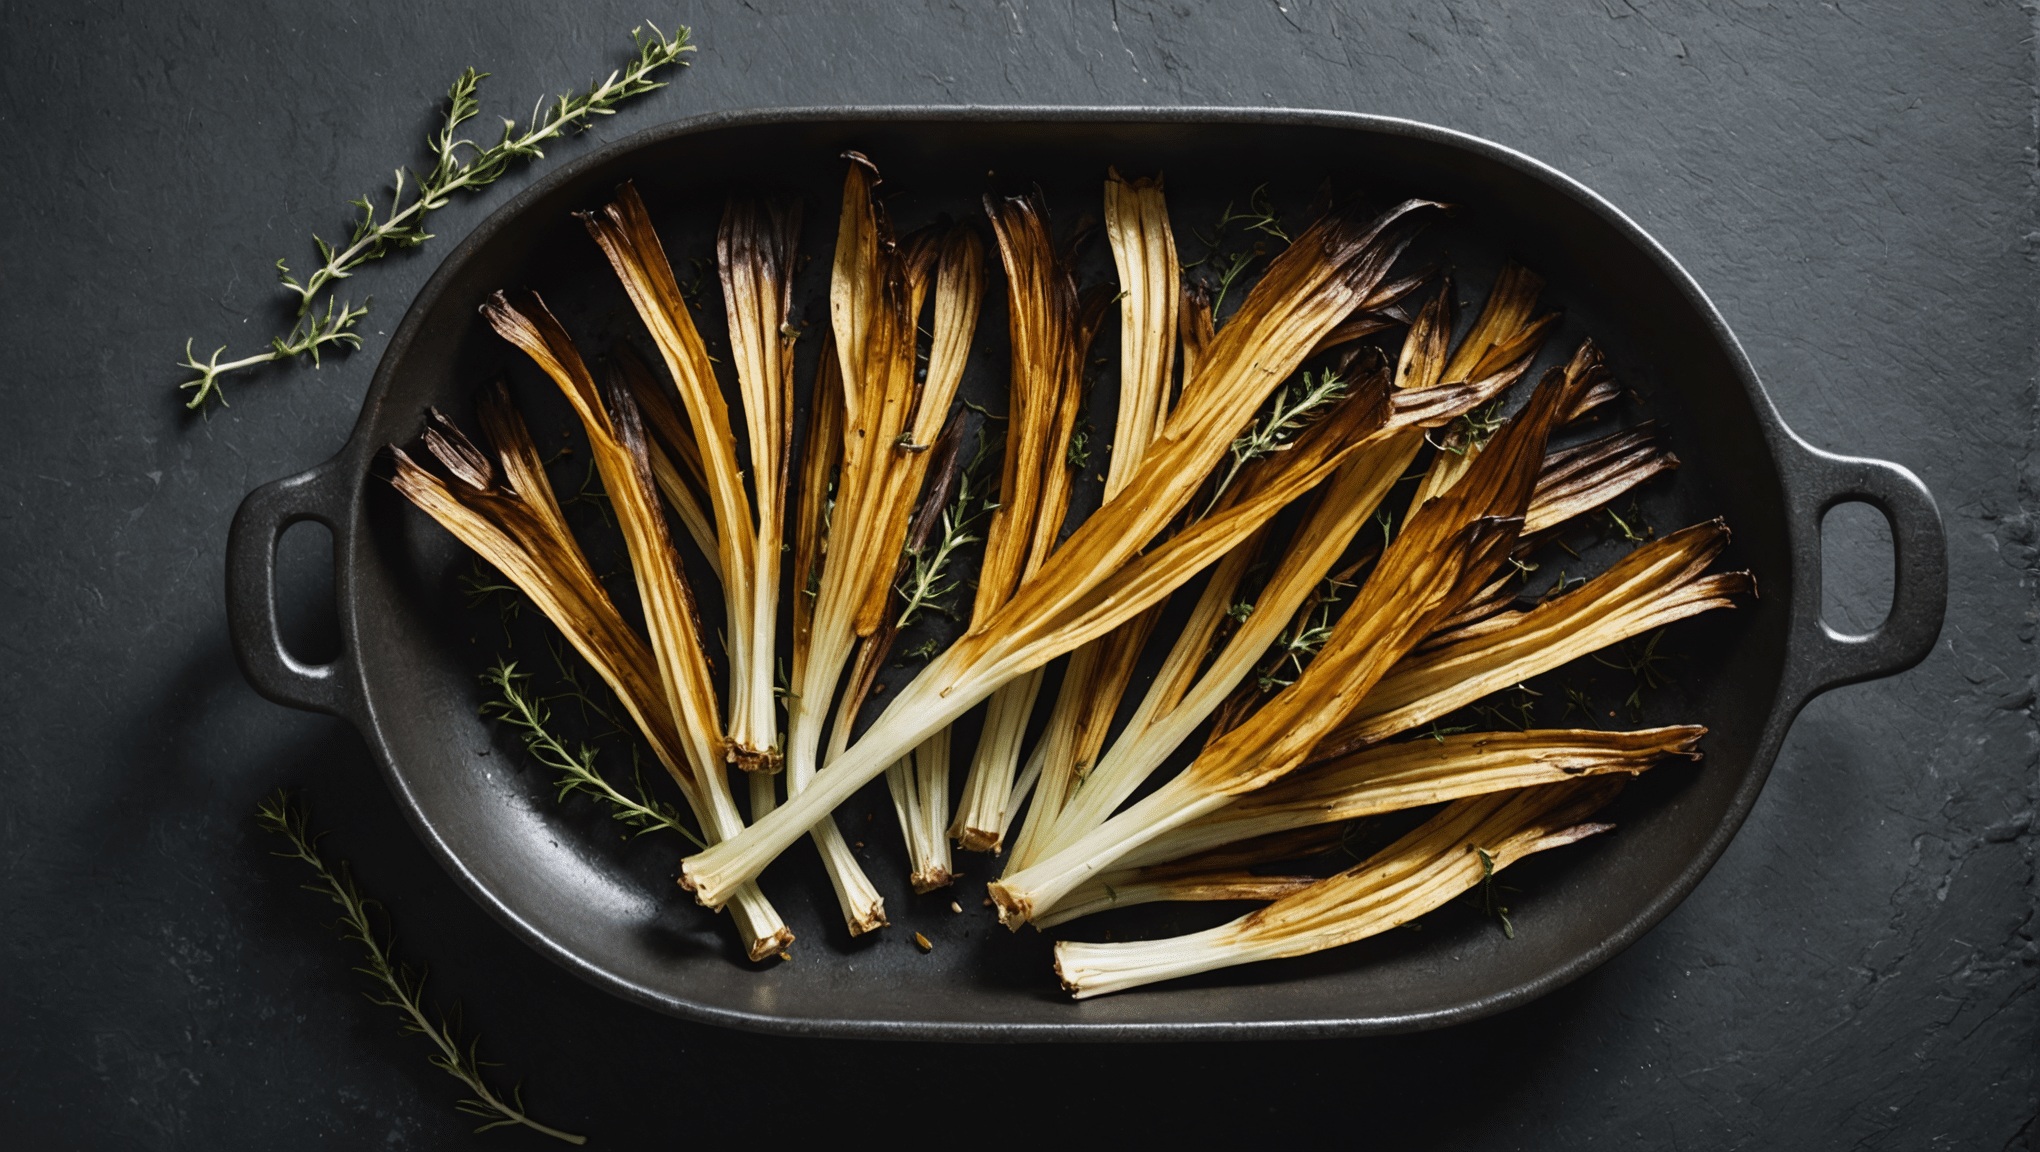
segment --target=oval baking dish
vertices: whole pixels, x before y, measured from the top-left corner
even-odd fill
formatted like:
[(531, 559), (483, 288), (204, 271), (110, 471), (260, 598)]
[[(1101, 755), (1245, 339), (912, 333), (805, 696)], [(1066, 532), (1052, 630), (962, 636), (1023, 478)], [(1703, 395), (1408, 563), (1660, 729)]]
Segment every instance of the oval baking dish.
[[(1579, 976), (1637, 939), (1694, 888), (1751, 810), (1793, 716), (1819, 691), (1907, 669), (1930, 652), (1942, 620), (1946, 582), (1943, 531), (1930, 493), (1901, 466), (1822, 453), (1785, 428), (1721, 317), (1675, 260), (1617, 210), (1566, 176), (1504, 147), (1436, 127), (1363, 115), (1266, 110), (1013, 109), (786, 109), (711, 115), (648, 130), (562, 167), (497, 211), (447, 257), (392, 337), (349, 443), (326, 464), (254, 490), (237, 513), (228, 547), (228, 600), (235, 650), (251, 683), (270, 700), (345, 716), (359, 728), (420, 835), (475, 898), (530, 945), (600, 986), (665, 1011), (708, 1022), (786, 1033), (948, 1040), (1197, 1039), (1348, 1035), (1438, 1027), (1518, 1005)], [(898, 847), (874, 830), (870, 866), (896, 927), (852, 942), (805, 844), (765, 872), (764, 883), (801, 937), (799, 962), (759, 968), (742, 961), (723, 924), (671, 883), (683, 843), (618, 843), (614, 823), (555, 805), (545, 777), (475, 715), (487, 656), (453, 586), (468, 554), (393, 493), (377, 472), (377, 450), (417, 438), (429, 406), (464, 415), (475, 387), (519, 361), (475, 314), (496, 288), (536, 287), (575, 332), (620, 335), (632, 320), (599, 255), (569, 213), (601, 203), (626, 178), (642, 190), (678, 264), (701, 247), (732, 184), (796, 191), (809, 206), (804, 252), (824, 254), (846, 148), (879, 163), (903, 223), (974, 213), (980, 192), (1035, 183), (1067, 218), (1093, 211), (1105, 170), (1167, 174), (1178, 226), (1261, 183), (1306, 193), (1327, 177), (1455, 204), (1440, 243), (1473, 283), (1507, 253), (1539, 272), (1566, 321), (1546, 357), (1590, 334), (1648, 415), (1672, 427), (1683, 468), (1646, 499), (1652, 522), (1670, 527), (1723, 516), (1735, 533), (1728, 565), (1756, 573), (1759, 597), (1682, 631), (1674, 716), (1710, 727), (1699, 766), (1650, 772), (1622, 800), (1617, 833), (1538, 865), (1513, 911), (1514, 940), (1471, 921), (1074, 1004), (1055, 992), (1042, 933), (1007, 934), (978, 903), (991, 868), (965, 854), (956, 889), (915, 898)], [(1820, 620), (1820, 521), (1829, 508), (1849, 500), (1876, 505), (1892, 523), (1897, 579), (1889, 618), (1869, 636), (1840, 636)], [(344, 654), (329, 665), (304, 666), (280, 645), (272, 572), (281, 531), (308, 518), (333, 531)], [(881, 785), (838, 810), (847, 830), (892, 823)], [(909, 943), (916, 930), (935, 938), (927, 955)]]

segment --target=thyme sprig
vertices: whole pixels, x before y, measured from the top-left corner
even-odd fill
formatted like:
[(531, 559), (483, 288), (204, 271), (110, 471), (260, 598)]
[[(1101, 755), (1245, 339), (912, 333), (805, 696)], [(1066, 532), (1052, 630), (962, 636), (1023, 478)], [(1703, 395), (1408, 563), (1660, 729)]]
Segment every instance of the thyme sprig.
[(1333, 606), (1342, 601), (1340, 590), (1355, 587), (1353, 583), (1334, 575), (1326, 577), (1295, 623), (1284, 631), (1273, 646), (1274, 659), (1257, 672), (1256, 685), (1264, 693), (1292, 685), (1308, 663), (1332, 636), (1335, 624), (1332, 618)]
[[(973, 533), (974, 527), (998, 507), (991, 495), (990, 468), (1004, 442), (1003, 435), (986, 436), (980, 428), (976, 451), (960, 476), (955, 497), (942, 514), (939, 539), (933, 546), (909, 547), (905, 552), (913, 561), (912, 569), (898, 589), (905, 602), (896, 627), (903, 630), (912, 624), (922, 612), (932, 610), (954, 618), (955, 612), (946, 599), (960, 587), (960, 580), (950, 575), (950, 565), (956, 551), (983, 538)], [(906, 655), (921, 654), (919, 648)]]
[(634, 768), (635, 797), (627, 795), (609, 783), (595, 768), (596, 749), (584, 742), (575, 752), (549, 730), (550, 710), (544, 700), (528, 692), (530, 674), (517, 672), (515, 662), (500, 660), (481, 675), (483, 682), (498, 690), (499, 698), (485, 703), (479, 711), (484, 718), (506, 721), (517, 731), (531, 757), (558, 773), (555, 783), (558, 801), (580, 791), (610, 805), (613, 818), (638, 830), (637, 836), (663, 827), (678, 832), (700, 848), (706, 843), (686, 822), (676, 807), (649, 794), (641, 770)]
[(372, 1003), (397, 1010), (403, 1018), (402, 1033), (426, 1036), (438, 1050), (428, 1058), (432, 1065), (461, 1081), (476, 1095), (459, 1100), (458, 1110), (487, 1120), (474, 1131), (520, 1125), (577, 1146), (586, 1143), (586, 1137), (554, 1129), (527, 1116), (520, 1086), (512, 1088), (508, 1102), (494, 1092), (481, 1077), (477, 1037), (461, 1044), (457, 1007), (452, 1021), (444, 1014), (428, 1014), (422, 997), (426, 975), (392, 959), (393, 941), (377, 932), (369, 912), (380, 903), (362, 895), (344, 860), (335, 872), (319, 854), (316, 843), (323, 834), (309, 832), (307, 809), (284, 790), (260, 802), (256, 816), (262, 829), (286, 837), (293, 850), (272, 855), (300, 860), (312, 869), (318, 880), (301, 887), (325, 896), (342, 909), (339, 927), (343, 939), (362, 945), (366, 960), (354, 970), (375, 980), (381, 990), (365, 994)]
[(1275, 394), (1264, 417), (1254, 423), (1231, 444), (1229, 451), (1230, 461), (1203, 512), (1208, 515), (1229, 486), (1247, 464), (1290, 447), (1300, 432), (1324, 413), (1328, 407), (1348, 394), (1348, 383), (1330, 369), (1326, 369), (1314, 380), (1306, 371), (1292, 401), (1290, 385), (1284, 385)]
[(1428, 432), (1425, 438), (1437, 449), (1460, 456), (1483, 449), (1493, 436), (1508, 421), (1503, 413), (1504, 399), (1498, 398), (1481, 408), (1455, 417), (1434, 441)]
[(354, 349), (360, 346), (360, 336), (351, 330), (357, 321), (368, 313), (368, 300), (359, 309), (328, 296), (325, 312), (319, 315), (303, 314), (287, 335), (272, 338), (271, 350), (222, 364), (218, 359), (226, 350), (225, 344), (217, 348), (205, 362), (197, 361), (192, 351), (193, 338), (187, 340), (186, 357), (178, 366), (200, 373), (199, 377), (180, 385), (180, 389), (199, 389), (186, 408), (199, 408), (211, 397), (227, 403), (217, 381), (224, 374), (269, 362), (289, 359), (299, 355), (310, 355), (315, 368), (321, 366), (322, 349), (329, 345), (339, 345)]
[(503, 630), (506, 646), (515, 642), (509, 625), (520, 616), (525, 600), (520, 590), (476, 557), (471, 563), (469, 573), (458, 578), (458, 583), (470, 609), (478, 609), (493, 603), (497, 612), (499, 624)]
[[(652, 73), (695, 50), (683, 25), (670, 37), (648, 22), (630, 32), (638, 53), (630, 63), (584, 91), (560, 95), (548, 106), (540, 100), (522, 132), (515, 121), (504, 118), (502, 139), (488, 147), (459, 135), (462, 125), (479, 114), (478, 88), (489, 74), (466, 68), (450, 87), (442, 127), (427, 140), (435, 165), (422, 177), (398, 166), (387, 214), (379, 219), (376, 204), (365, 195), (348, 203), (361, 210), (345, 247), (336, 247), (315, 234), (312, 238), (321, 262), (301, 283), (283, 258), (275, 262), (281, 284), (298, 298), (295, 322), (287, 335), (273, 339), (271, 351), (221, 364), (224, 345), (204, 363), (197, 362), (187, 341), (187, 356), (180, 366), (200, 374), (179, 387), (197, 390), (186, 406), (196, 410), (215, 397), (225, 401), (219, 382), (225, 373), (309, 353), (317, 367), (321, 346), (341, 344), (359, 348), (359, 335), (351, 331), (369, 307), (352, 308), (328, 294), (324, 315), (316, 313), (317, 296), (361, 266), (399, 249), (417, 247), (433, 237), (422, 227), (426, 215), (448, 204), (455, 192), (479, 190), (501, 178), (516, 160), (543, 158), (542, 143), (602, 115), (612, 115), (621, 101), (665, 86), (665, 81), (650, 79)], [(406, 202), (407, 178), (413, 187)]]
[(1640, 717), (1643, 708), (1642, 697), (1647, 690), (1656, 690), (1673, 682), (1672, 678), (1657, 666), (1667, 658), (1656, 651), (1665, 632), (1661, 627), (1646, 640), (1640, 649), (1632, 653), (1631, 642), (1626, 641), (1619, 646), (1620, 661), (1611, 660), (1599, 653), (1593, 653), (1591, 658), (1607, 667), (1628, 672), (1634, 677), (1634, 685), (1625, 703), (1633, 715)]
[[(1234, 202), (1229, 201), (1209, 233), (1193, 229), (1193, 234), (1208, 249), (1205, 256), (1183, 267), (1184, 271), (1221, 257), (1221, 249), (1234, 225), (1243, 225), (1246, 232), (1260, 232), (1287, 245), (1291, 239), (1279, 224), (1279, 217), (1264, 183), (1251, 193), (1245, 210), (1235, 211)], [(1256, 242), (1251, 249), (1239, 251), (1223, 257), (1223, 266), (1214, 265), (1218, 270), (1218, 283), (1211, 309), (1213, 317), (1217, 316), (1231, 287), (1255, 260), (1266, 254), (1266, 242)]]

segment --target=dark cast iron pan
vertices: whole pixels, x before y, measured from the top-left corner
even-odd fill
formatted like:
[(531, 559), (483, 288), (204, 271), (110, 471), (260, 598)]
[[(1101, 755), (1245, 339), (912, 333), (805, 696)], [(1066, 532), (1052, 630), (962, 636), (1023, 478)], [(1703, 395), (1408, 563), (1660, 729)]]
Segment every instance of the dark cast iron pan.
[[(1944, 613), (1944, 535), (1932, 496), (1905, 467), (1816, 450), (1784, 426), (1719, 314), (1677, 262), (1615, 208), (1559, 172), (1498, 145), (1433, 126), (1359, 115), (1294, 110), (877, 109), (742, 111), (680, 121), (618, 142), (548, 175), (492, 216), (447, 257), (391, 339), (349, 443), (326, 464), (253, 490), (236, 514), (228, 547), (228, 602), (235, 649), (249, 682), (274, 702), (341, 715), (358, 726), (421, 837), (475, 898), (535, 949), (615, 993), (690, 1019), (781, 1033), (946, 1040), (1195, 1039), (1351, 1035), (1442, 1027), (1521, 1004), (1581, 975), (1636, 940), (1694, 888), (1750, 811), (1794, 715), (1820, 691), (1908, 669), (1931, 651)], [(1097, 207), (1109, 164), (1130, 175), (1165, 171), (1186, 262), (1202, 252), (1190, 231), (1263, 182), (1292, 220), (1327, 177), (1383, 195), (1417, 194), (1459, 206), (1428, 233), (1429, 255), (1457, 269), (1460, 299), (1476, 303), (1501, 256), (1511, 253), (1542, 274), (1566, 319), (1547, 360), (1592, 334), (1641, 403), (1623, 417), (1667, 422), (1684, 465), (1671, 482), (1650, 485), (1642, 510), (1662, 530), (1721, 515), (1735, 532), (1728, 563), (1755, 572), (1761, 595), (1737, 609), (1674, 626), (1675, 684), (1653, 696), (1643, 721), (1706, 723), (1705, 761), (1649, 772), (1622, 799), (1615, 833), (1518, 868), (1513, 941), (1471, 912), (1312, 957), (1255, 965), (1076, 1004), (1055, 989), (1044, 934), (1007, 934), (980, 904), (991, 864), (962, 854), (954, 890), (914, 897), (881, 784), (838, 811), (884, 894), (894, 927), (852, 942), (804, 841), (762, 878), (799, 937), (795, 962), (753, 967), (738, 956), (727, 927), (672, 884), (684, 844), (672, 837), (620, 842), (617, 826), (589, 804), (555, 804), (545, 774), (475, 714), (494, 639), (462, 606), (454, 580), (470, 563), (453, 539), (394, 495), (377, 471), (378, 449), (415, 440), (430, 405), (468, 421), (475, 386), (506, 371), (541, 437), (565, 425), (544, 384), (475, 314), (496, 288), (539, 289), (591, 356), (638, 330), (626, 302), (570, 211), (599, 206), (625, 178), (639, 183), (680, 270), (710, 247), (724, 197), (737, 185), (799, 194), (808, 218), (801, 251), (820, 254), (795, 290), (811, 333), (827, 323), (825, 280), (846, 148), (879, 164), (902, 232), (942, 214), (981, 219), (980, 194), (1041, 186), (1063, 228)], [(1820, 521), (1831, 507), (1851, 500), (1877, 506), (1892, 524), (1896, 582), (1889, 617), (1869, 635), (1841, 635), (1821, 621)], [(273, 572), (280, 533), (307, 519), (333, 532), (343, 652), (313, 667), (290, 656), (279, 639)], [(1004, 375), (1003, 289), (993, 288), (965, 392), (995, 402)], [(1238, 912), (1208, 907), (1117, 912), (1121, 931), (1183, 931)], [(802, 388), (820, 340), (803, 339)], [(1069, 926), (1091, 939), (1114, 922)], [(935, 943), (925, 956), (910, 941), (916, 930)]]

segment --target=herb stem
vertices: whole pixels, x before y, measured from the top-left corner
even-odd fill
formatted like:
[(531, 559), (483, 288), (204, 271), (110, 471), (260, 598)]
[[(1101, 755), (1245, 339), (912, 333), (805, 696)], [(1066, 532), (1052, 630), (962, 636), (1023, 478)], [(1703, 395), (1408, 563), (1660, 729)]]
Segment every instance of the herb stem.
[(224, 345), (215, 350), (206, 362), (198, 362), (192, 352), (192, 340), (187, 340), (186, 358), (179, 366), (199, 373), (199, 377), (180, 385), (180, 389), (198, 389), (186, 407), (196, 409), (215, 396), (226, 403), (218, 384), (219, 378), (230, 372), (300, 355), (310, 355), (315, 368), (320, 366), (322, 348), (327, 345), (342, 345), (359, 349), (361, 337), (350, 329), (368, 312), (368, 300), (359, 309), (329, 296), (324, 315), (301, 318), (287, 336), (272, 338), (270, 351), (222, 364), (217, 359), (226, 350)]
[(1289, 386), (1285, 385), (1276, 393), (1265, 419), (1249, 425), (1248, 429), (1234, 440), (1229, 449), (1231, 459), (1226, 471), (1216, 484), (1202, 515), (1208, 516), (1236, 477), (1247, 464), (1289, 447), (1303, 428), (1322, 415), (1325, 408), (1348, 395), (1347, 383), (1328, 368), (1313, 382), (1308, 372), (1304, 373), (1297, 398), (1291, 402)]
[(272, 854), (302, 861), (313, 870), (318, 881), (302, 887), (326, 896), (343, 910), (340, 925), (343, 938), (361, 944), (367, 958), (355, 970), (374, 979), (384, 991), (366, 994), (373, 1003), (395, 1009), (404, 1017), (402, 1032), (425, 1035), (439, 1051), (428, 1059), (433, 1065), (464, 1083), (476, 1096), (458, 1101), (458, 1110), (489, 1120), (474, 1131), (480, 1132), (499, 1127), (521, 1125), (573, 1145), (586, 1144), (586, 1137), (561, 1131), (534, 1120), (523, 1111), (520, 1089), (512, 1089), (510, 1103), (500, 1098), (480, 1077), (476, 1038), (463, 1049), (457, 1036), (458, 1024), (449, 1025), (443, 1015), (437, 1022), (426, 1012), (422, 999), (425, 976), (392, 959), (392, 942), (377, 934), (368, 911), (379, 903), (362, 895), (344, 861), (336, 873), (320, 856), (315, 845), (320, 835), (308, 831), (308, 811), (282, 790), (258, 804), (258, 823), (266, 830), (288, 838), (293, 851)]
[(975, 453), (961, 473), (955, 498), (940, 518), (940, 541), (931, 549), (924, 544), (910, 544), (906, 551), (913, 567), (896, 589), (905, 602), (897, 618), (896, 629), (910, 627), (925, 610), (953, 616), (955, 609), (946, 600), (960, 585), (948, 570), (955, 553), (964, 546), (983, 540), (972, 531), (978, 521), (996, 509), (988, 473), (1003, 445), (1004, 435), (986, 436), (981, 428)]
[(221, 364), (224, 345), (202, 364), (194, 359), (187, 341), (187, 356), (180, 366), (200, 374), (179, 387), (197, 390), (185, 407), (195, 409), (223, 395), (218, 380), (227, 373), (309, 352), (317, 365), (320, 345), (342, 343), (359, 348), (359, 336), (350, 330), (369, 309), (340, 305), (337, 319), (330, 293), (324, 318), (314, 318), (316, 299), (329, 285), (352, 276), (353, 270), (398, 248), (417, 247), (433, 237), (420, 226), (428, 213), (446, 205), (455, 192), (479, 190), (501, 178), (515, 159), (543, 157), (540, 145), (581, 121), (612, 113), (620, 101), (665, 86), (649, 77), (652, 72), (695, 50), (683, 25), (671, 38), (649, 23), (631, 31), (637, 58), (583, 93), (561, 95), (547, 108), (541, 100), (522, 134), (514, 121), (505, 118), (502, 140), (488, 148), (456, 135), (459, 126), (479, 113), (478, 87), (487, 74), (468, 68), (451, 84), (443, 127), (427, 141), (436, 163), (426, 175), (412, 177), (415, 187), (410, 203), (404, 203), (407, 169), (396, 168), (389, 214), (379, 222), (375, 205), (365, 196), (350, 202), (362, 211), (346, 247), (337, 249), (316, 235), (312, 238), (323, 263), (301, 283), (292, 275), (284, 259), (275, 263), (281, 283), (299, 298), (295, 322), (288, 335), (272, 339), (272, 351)]
[(707, 847), (705, 841), (683, 822), (677, 809), (647, 794), (641, 774), (636, 782), (640, 798), (632, 798), (611, 785), (594, 767), (595, 749), (584, 744), (577, 755), (547, 729), (551, 714), (542, 701), (523, 690), (530, 674), (517, 672), (515, 663), (498, 660), (481, 678), (500, 692), (500, 698), (482, 705), (483, 717), (502, 720), (516, 728), (531, 757), (560, 774), (555, 784), (560, 800), (577, 791), (592, 795), (614, 808), (613, 818), (638, 828), (640, 834), (660, 828), (675, 830), (699, 848)]
[[(403, 191), (404, 170), (397, 170), (391, 214), (379, 225), (366, 199), (353, 202), (365, 210), (348, 247), (337, 252), (315, 237), (326, 262), (300, 286), (279, 260), (283, 283), (300, 296), (299, 317), (311, 309), (313, 296), (329, 282), (348, 277), (351, 269), (385, 254), (389, 246), (414, 246), (429, 238), (407, 223), (445, 205), (454, 192), (483, 188), (503, 175), (512, 161), (521, 157), (543, 158), (539, 145), (580, 120), (611, 113), (621, 100), (663, 87), (665, 82), (646, 79), (651, 72), (693, 50), (685, 25), (671, 38), (648, 24), (654, 36), (645, 38), (640, 27), (631, 31), (638, 58), (580, 95), (561, 95), (544, 115), (535, 106), (529, 128), (515, 136), (516, 122), (505, 119), (503, 139), (489, 149), (453, 135), (459, 125), (480, 112), (475, 93), (486, 74), (467, 68), (449, 90), (446, 123), (431, 143), (438, 164), (420, 182), (411, 204), (398, 209)], [(465, 164), (457, 157), (462, 145), (475, 153)]]

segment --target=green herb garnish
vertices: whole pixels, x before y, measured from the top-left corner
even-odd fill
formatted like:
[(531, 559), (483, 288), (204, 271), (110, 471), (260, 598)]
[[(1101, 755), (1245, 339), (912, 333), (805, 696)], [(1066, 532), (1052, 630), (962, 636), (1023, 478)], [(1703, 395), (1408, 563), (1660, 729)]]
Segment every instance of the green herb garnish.
[(529, 674), (516, 672), (516, 664), (500, 660), (483, 674), (482, 681), (498, 690), (499, 697), (482, 705), (479, 713), (485, 718), (505, 721), (516, 729), (531, 757), (558, 773), (555, 783), (558, 801), (580, 791), (611, 806), (613, 818), (638, 830), (638, 835), (661, 828), (676, 831), (698, 847), (706, 847), (705, 841), (686, 823), (678, 808), (649, 794), (640, 770), (634, 769), (635, 798), (616, 789), (595, 768), (596, 749), (584, 742), (577, 751), (571, 750), (547, 728), (551, 713), (544, 700), (528, 693)]
[[(349, 203), (361, 210), (346, 247), (335, 247), (316, 235), (312, 238), (322, 263), (302, 282), (295, 278), (284, 259), (276, 262), (280, 282), (299, 300), (292, 330), (272, 340), (270, 351), (221, 364), (224, 344), (205, 362), (195, 360), (189, 339), (183, 367), (200, 374), (179, 387), (197, 390), (186, 406), (195, 410), (215, 398), (225, 401), (218, 381), (227, 373), (308, 353), (317, 367), (322, 347), (339, 344), (359, 348), (359, 336), (351, 330), (369, 307), (352, 308), (327, 291), (323, 315), (316, 310), (318, 295), (362, 266), (398, 249), (417, 247), (433, 237), (422, 226), (427, 214), (447, 204), (455, 192), (479, 190), (501, 178), (516, 159), (543, 157), (540, 144), (599, 115), (611, 115), (622, 100), (665, 86), (649, 76), (694, 49), (685, 26), (670, 38), (651, 25), (631, 30), (637, 58), (584, 92), (559, 96), (549, 107), (536, 108), (528, 126), (521, 133), (514, 121), (505, 118), (502, 139), (488, 148), (457, 135), (460, 125), (479, 114), (478, 87), (487, 74), (468, 68), (450, 85), (443, 127), (427, 141), (436, 163), (423, 177), (397, 167), (388, 215), (378, 221), (376, 205), (365, 195)], [(414, 186), (406, 203), (406, 179)]]
[(258, 804), (257, 819), (262, 829), (288, 838), (293, 851), (272, 854), (302, 861), (314, 871), (317, 880), (301, 887), (325, 896), (341, 908), (340, 930), (343, 939), (362, 945), (366, 960), (354, 970), (375, 980), (381, 990), (365, 994), (373, 1003), (397, 1010), (402, 1017), (402, 1033), (426, 1036), (438, 1050), (428, 1058), (434, 1066), (461, 1081), (475, 1096), (461, 1099), (456, 1106), (461, 1111), (488, 1120), (474, 1131), (520, 1125), (575, 1145), (585, 1144), (586, 1137), (561, 1131), (531, 1119), (524, 1111), (520, 1086), (513, 1088), (507, 1102), (483, 1082), (477, 1050), (479, 1036), (462, 1046), (457, 1007), (453, 1018), (428, 1014), (422, 996), (426, 975), (392, 959), (393, 941), (377, 933), (369, 912), (380, 903), (362, 895), (344, 860), (336, 873), (317, 852), (318, 835), (308, 831), (308, 811), (282, 790)]

